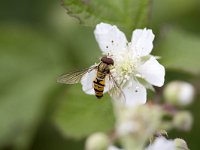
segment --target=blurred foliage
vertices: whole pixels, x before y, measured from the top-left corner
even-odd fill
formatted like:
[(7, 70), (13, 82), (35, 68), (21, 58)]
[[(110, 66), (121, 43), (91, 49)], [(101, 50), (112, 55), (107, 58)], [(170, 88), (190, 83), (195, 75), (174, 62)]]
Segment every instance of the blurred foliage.
[[(11, 26), (7, 25), (1, 25), (0, 29), (1, 34), (0, 39), (1, 43), (0, 44), (1, 49), (0, 54), (0, 63), (1, 73), (0, 78), (1, 88), (0, 114), (0, 118), (1, 122), (0, 127), (0, 146), (8, 145), (12, 142), (20, 149), (27, 146), (31, 139), (40, 121), (44, 111), (48, 102), (47, 97), (50, 91), (51, 90), (57, 88), (54, 81), (56, 77), (56, 72), (62, 68), (62, 65), (58, 56), (58, 54), (55, 50), (59, 51), (58, 49), (60, 46), (53, 42), (48, 37), (36, 32), (32, 29), (21, 26), (15, 25)], [(60, 54), (61, 52), (62, 48), (60, 48)]]
[(84, 145), (84, 140), (74, 140), (62, 135), (54, 125), (53, 126), (50, 122), (44, 123), (46, 124), (41, 125), (35, 137), (33, 145), (31, 148), (31, 150), (64, 150), (69, 149), (74, 150), (83, 149)]
[(198, 60), (200, 55), (200, 49), (199, 51), (200, 45), (200, 38), (197, 36), (187, 32), (182, 31), (179, 29), (168, 29), (166, 28), (163, 32), (163, 37), (161, 37), (160, 41), (162, 41), (158, 44), (161, 46), (158, 46), (160, 50), (156, 53), (158, 56), (162, 56), (162, 60), (161, 58), (160, 62), (166, 65), (164, 66), (170, 69), (182, 71), (190, 73), (195, 75), (199, 75), (200, 73), (200, 69)]
[(60, 130), (68, 136), (73, 138), (80, 139), (89, 135), (94, 132), (100, 131), (105, 132), (111, 132), (114, 125), (114, 118), (112, 112), (113, 112), (111, 103), (108, 97), (109, 96), (104, 96), (101, 100), (97, 101), (96, 102), (96, 97), (87, 95), (83, 92), (79, 91), (81, 88), (81, 86), (75, 86), (68, 90), (63, 98), (64, 99), (60, 105), (59, 109), (56, 113), (55, 117), (55, 121)]
[(0, 86), (0, 149), (47, 149), (51, 150), (58, 149), (83, 149), (84, 141), (84, 137), (93, 132), (98, 131), (108, 132), (112, 130), (114, 119), (111, 107), (110, 98), (106, 95), (101, 101), (97, 101), (94, 96), (85, 95), (82, 91), (80, 85), (69, 86), (56, 84), (56, 77), (63, 73), (86, 67), (99, 61), (100, 52), (94, 37), (93, 32), (96, 23), (103, 21), (117, 25), (130, 37), (132, 29), (146, 27), (154, 29), (156, 37), (154, 54), (163, 57), (160, 61), (167, 68), (166, 81), (182, 79), (195, 83), (197, 90), (196, 100), (193, 105), (188, 108), (193, 113), (195, 121), (192, 131), (188, 133), (181, 133), (174, 131), (170, 133), (176, 137), (181, 137), (185, 138), (191, 150), (198, 149), (198, 139), (200, 122), (198, 118), (200, 104), (198, 100), (200, 99), (199, 91), (200, 77), (199, 79), (200, 70), (198, 57), (200, 52), (200, 23), (199, 19), (200, 15), (200, 2), (196, 0), (187, 1), (183, 0), (173, 1), (175, 0), (162, 1), (156, 0), (152, 1), (146, 0), (127, 0), (123, 2), (120, 0), (114, 1), (98, 0), (94, 1), (86, 0), (79, 1), (69, 0), (64, 0), (63, 4), (67, 8), (70, 15), (78, 17), (81, 22), (89, 27), (79, 25), (76, 18), (67, 16), (59, 1), (20, 0), (16, 1), (0, 1)]

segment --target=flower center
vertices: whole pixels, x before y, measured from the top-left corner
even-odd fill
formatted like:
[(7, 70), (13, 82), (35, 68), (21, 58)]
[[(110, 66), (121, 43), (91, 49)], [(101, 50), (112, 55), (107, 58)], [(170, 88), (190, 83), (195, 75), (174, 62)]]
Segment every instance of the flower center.
[(128, 53), (122, 53), (120, 56), (118, 53), (118, 55), (114, 57), (114, 67), (111, 71), (119, 84), (122, 85), (124, 85), (128, 80), (129, 82), (130, 78), (135, 77), (133, 76), (137, 73), (136, 71), (137, 69), (136, 68), (138, 64), (139, 59), (135, 57), (134, 58), (132, 54)]

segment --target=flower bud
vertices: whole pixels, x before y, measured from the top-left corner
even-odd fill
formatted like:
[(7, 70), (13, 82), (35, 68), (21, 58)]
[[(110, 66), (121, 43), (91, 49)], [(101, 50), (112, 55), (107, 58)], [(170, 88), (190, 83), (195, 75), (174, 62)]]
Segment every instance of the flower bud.
[(189, 149), (186, 142), (182, 139), (178, 138), (177, 137), (174, 141), (176, 148), (176, 150), (189, 150)]
[(176, 105), (182, 106), (189, 105), (191, 103), (192, 103), (194, 96), (194, 87), (190, 84), (186, 82), (180, 81), (174, 81), (169, 83), (168, 83), (165, 88), (164, 91), (164, 96), (167, 102), (171, 104)]
[(96, 133), (94, 134), (93, 134), (87, 138), (85, 148), (86, 146), (86, 150), (107, 150), (109, 146), (109, 140), (108, 136), (103, 133)]
[(174, 116), (173, 123), (176, 128), (182, 130), (186, 131), (190, 130), (193, 122), (193, 118), (191, 114), (189, 113), (191, 112), (186, 111), (183, 111), (179, 112)]

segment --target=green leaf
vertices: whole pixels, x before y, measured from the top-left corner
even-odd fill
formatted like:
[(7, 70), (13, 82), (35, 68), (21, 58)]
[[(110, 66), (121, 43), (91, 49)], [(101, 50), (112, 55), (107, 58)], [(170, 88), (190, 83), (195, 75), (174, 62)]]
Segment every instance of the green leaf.
[[(153, 5), (152, 18), (156, 23), (163, 23), (160, 21), (168, 21), (173, 19), (174, 18), (178, 19), (182, 18), (180, 16), (185, 16), (188, 12), (188, 14), (193, 10), (196, 8), (194, 7), (198, 5), (198, 1), (196, 0), (184, 1), (186, 0), (178, 0), (176, 1), (172, 0), (162, 1), (158, 0), (154, 0), (152, 4)], [(169, 12), (169, 8), (170, 6), (170, 10)], [(186, 17), (182, 17), (184, 18)], [(188, 19), (187, 17), (186, 19)], [(167, 6), (169, 7), (166, 7)]]
[(63, 6), (67, 9), (67, 13), (72, 16), (76, 18), (83, 24), (89, 26), (93, 26), (93, 27), (97, 24), (101, 22), (105, 22), (117, 25), (125, 28), (130, 29), (145, 27), (148, 17), (149, 6), (150, 1), (148, 0), (62, 0), (63, 4)]
[(102, 99), (98, 99), (93, 95), (86, 95), (82, 90), (80, 85), (75, 85), (69, 89), (65, 94), (65, 96), (62, 96), (62, 100), (55, 114), (55, 115), (54, 119), (56, 124), (63, 134), (69, 136), (73, 138), (79, 139), (83, 138), (92, 133), (98, 131), (107, 132), (112, 130), (114, 126), (114, 121), (113, 112), (111, 104), (111, 99), (109, 98), (105, 95)]
[(36, 130), (45, 112), (48, 102), (48, 96), (50, 91), (56, 88), (56, 77), (63, 66), (59, 65), (61, 64), (59, 54), (61, 57), (63, 49), (57, 44), (46, 36), (41, 33), (27, 27), (19, 25), (1, 25), (0, 30), (1, 33), (0, 38), (0, 71), (1, 69), (0, 78), (0, 123), (0, 149), (7, 145), (11, 145), (17, 149), (26, 149), (29, 145)]
[(57, 130), (56, 126), (50, 123), (51, 122), (47, 122), (41, 126), (36, 135), (35, 138), (34, 142), (31, 148), (31, 150), (82, 150), (84, 146), (85, 142), (84, 140), (79, 141), (70, 139), (65, 136), (64, 136)]
[(159, 44), (156, 50), (156, 55), (163, 57), (160, 61), (165, 67), (169, 69), (182, 71), (198, 75), (200, 72), (199, 60), (200, 52), (199, 47), (200, 49), (200, 37), (196, 35), (194, 35), (188, 32), (183, 31), (179, 29), (169, 29), (164, 32), (164, 37), (161, 39)]

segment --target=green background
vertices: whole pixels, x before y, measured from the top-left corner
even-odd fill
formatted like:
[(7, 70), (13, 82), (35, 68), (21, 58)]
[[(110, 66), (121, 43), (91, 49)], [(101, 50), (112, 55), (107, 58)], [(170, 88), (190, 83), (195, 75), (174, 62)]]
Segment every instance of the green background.
[(128, 39), (130, 39), (132, 30), (136, 28), (152, 28), (156, 37), (154, 44), (153, 54), (163, 57), (160, 61), (166, 68), (166, 83), (173, 80), (182, 80), (190, 82), (195, 86), (196, 92), (196, 97), (194, 103), (185, 109), (190, 110), (194, 117), (194, 123), (191, 131), (187, 132), (174, 130), (168, 133), (170, 138), (180, 137), (186, 140), (191, 150), (198, 150), (200, 146), (198, 137), (200, 136), (200, 122), (199, 118), (200, 112), (200, 97), (199, 93), (200, 85), (200, 9), (200, 2), (196, 0), (187, 1), (183, 0), (172, 0), (164, 1), (156, 0), (152, 1), (144, 0), (140, 2), (137, 0), (125, 0), (122, 8), (121, 6), (122, 0), (102, 1), (97, 0), (90, 5), (86, 4), (91, 1), (69, 0), (65, 0), (64, 4), (74, 17), (70, 17), (62, 6), (60, 1), (52, 0), (22, 0), (14, 1), (9, 0), (0, 2), (0, 149), (19, 150), (27, 149), (38, 150), (67, 150), (80, 150), (84, 148), (84, 140), (90, 134), (97, 131), (107, 132), (111, 132), (114, 125), (114, 120), (110, 98), (106, 95), (102, 100), (97, 101), (95, 97), (84, 94), (80, 85), (63, 85), (56, 83), (56, 79), (60, 74), (90, 66), (99, 60), (101, 54), (94, 37), (93, 31), (96, 23), (103, 21), (118, 25), (120, 29), (126, 33)]

